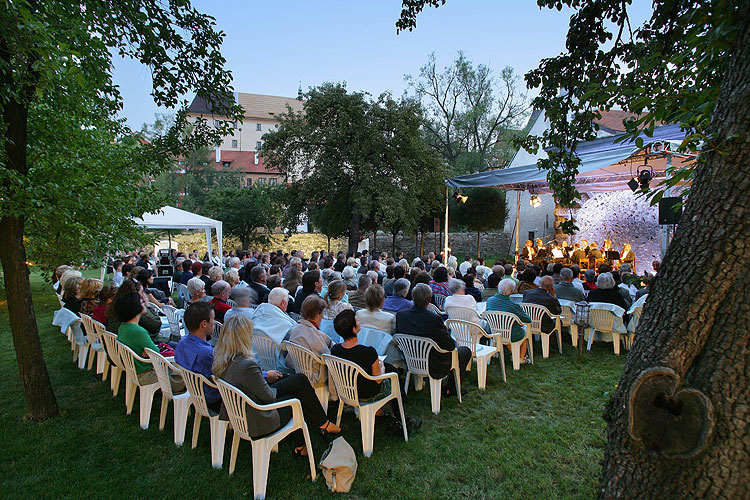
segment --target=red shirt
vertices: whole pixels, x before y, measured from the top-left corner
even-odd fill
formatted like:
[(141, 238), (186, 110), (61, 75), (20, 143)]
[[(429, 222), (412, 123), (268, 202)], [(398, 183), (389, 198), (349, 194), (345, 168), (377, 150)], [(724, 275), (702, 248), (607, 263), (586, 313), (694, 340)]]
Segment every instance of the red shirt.
[(224, 316), (225, 312), (232, 308), (232, 306), (221, 300), (222, 299), (214, 298), (209, 302), (214, 305), (215, 317), (216, 320), (222, 323), (224, 322)]
[(91, 315), (92, 319), (99, 322), (105, 326), (107, 321), (106, 318), (106, 309), (109, 304), (100, 302), (94, 309)]

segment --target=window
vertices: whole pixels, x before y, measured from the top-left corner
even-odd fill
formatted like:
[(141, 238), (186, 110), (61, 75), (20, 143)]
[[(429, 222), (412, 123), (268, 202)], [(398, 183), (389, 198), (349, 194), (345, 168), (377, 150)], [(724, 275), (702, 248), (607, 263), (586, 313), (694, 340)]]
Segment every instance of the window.
[(238, 127), (238, 125), (236, 121), (232, 122), (232, 127), (233, 129), (237, 129)]
[(262, 130), (262, 126), (261, 123), (257, 123), (256, 126), (256, 131), (260, 131)]
[(220, 120), (214, 120), (214, 125), (217, 129), (218, 128), (222, 125), (221, 124)]
[(269, 184), (272, 186), (276, 186), (277, 184), (277, 178), (270, 178), (269, 180)]
[(252, 187), (253, 183), (253, 181), (252, 177), (247, 177), (246, 180), (246, 187)]
[(232, 148), (237, 148), (238, 146), (238, 141), (236, 140), (232, 140)]
[(529, 231), (528, 234), (528, 240), (531, 240), (533, 242), (535, 239), (535, 231)]
[(256, 185), (265, 185), (265, 178), (258, 178), (256, 181)]
[(257, 141), (256, 144), (256, 150), (259, 150), (261, 147), (261, 143), (262, 145), (261, 141)]
[(231, 162), (229, 161), (223, 161), (222, 164), (223, 167), (229, 167), (231, 166)]

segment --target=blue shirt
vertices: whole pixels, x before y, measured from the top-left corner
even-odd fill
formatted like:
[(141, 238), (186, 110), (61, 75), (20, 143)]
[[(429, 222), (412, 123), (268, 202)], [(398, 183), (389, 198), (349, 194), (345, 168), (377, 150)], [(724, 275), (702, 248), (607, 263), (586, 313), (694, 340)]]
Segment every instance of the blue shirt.
[[(201, 374), (211, 381), (212, 375), (212, 367), (214, 351), (210, 344), (206, 341), (194, 335), (190, 334), (181, 339), (175, 349), (175, 362), (189, 370)], [(211, 404), (221, 399), (220, 395), (218, 390), (206, 385), (204, 391), (207, 403)]]
[(409, 309), (413, 307), (413, 302), (403, 297), (399, 296), (387, 296), (385, 300), (382, 310), (392, 311), (396, 312), (405, 309)]

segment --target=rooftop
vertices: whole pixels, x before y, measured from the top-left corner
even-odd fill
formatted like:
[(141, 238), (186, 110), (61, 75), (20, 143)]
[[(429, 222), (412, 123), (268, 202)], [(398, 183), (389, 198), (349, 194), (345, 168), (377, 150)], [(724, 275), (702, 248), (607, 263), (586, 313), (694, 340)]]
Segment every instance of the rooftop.
[[(287, 112), (289, 106), (293, 111), (301, 111), (303, 108), (303, 101), (290, 97), (275, 96), (245, 93), (234, 93), (235, 102), (242, 106), (244, 110), (244, 116), (248, 118), (269, 119), (274, 119), (281, 114)], [(204, 98), (196, 96), (189, 107), (189, 112), (199, 114), (212, 114), (212, 111), (208, 103)]]

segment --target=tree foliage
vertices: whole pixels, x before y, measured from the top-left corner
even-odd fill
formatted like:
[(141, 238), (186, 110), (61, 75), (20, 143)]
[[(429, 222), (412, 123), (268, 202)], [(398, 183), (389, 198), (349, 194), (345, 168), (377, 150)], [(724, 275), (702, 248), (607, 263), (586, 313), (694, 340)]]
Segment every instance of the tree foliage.
[(422, 214), (425, 206), (418, 191), (411, 188), (430, 176), (442, 178), (444, 170), (437, 157), (423, 144), (420, 133), (419, 106), (411, 100), (396, 101), (387, 93), (372, 102), (365, 93), (349, 93), (342, 84), (327, 83), (308, 92), (303, 111), (296, 113), (291, 110), (279, 118), (279, 129), (266, 134), (259, 154), (265, 158), (267, 168), (277, 168), (289, 177), (297, 201), (289, 206), (296, 216), (305, 215), (328, 236), (346, 234), (349, 238), (349, 248), (355, 250), (361, 233), (376, 228), (386, 217), (392, 224), (405, 224), (404, 220), (395, 220), (392, 215), (396, 209), (415, 218)]
[(457, 206), (452, 210), (454, 223), (468, 228), (477, 233), (477, 254), (481, 255), (480, 233), (486, 231), (503, 227), (509, 215), (509, 210), (504, 190), (483, 188), (462, 189), (460, 193), (468, 197), (466, 202)]
[(417, 100), (423, 104), (424, 115), (423, 126), (427, 143), (452, 167), (454, 175), (458, 175), (502, 167), (508, 164), (511, 153), (506, 143), (498, 144), (498, 140), (506, 135), (507, 131), (519, 128), (527, 109), (525, 98), (519, 88), (519, 79), (511, 67), (506, 67), (496, 76), (489, 66), (481, 64), (476, 66), (460, 51), (454, 61), (440, 72), (434, 53), (430, 55), (427, 63), (420, 69), (418, 77), (407, 76), (406, 79)]
[(213, 189), (208, 193), (203, 213), (211, 217), (222, 221), (224, 233), (240, 238), (243, 248), (249, 248), (253, 245), (267, 245), (280, 221), (280, 213), (283, 209), (280, 204), (281, 192), (285, 187), (257, 186), (253, 188), (219, 187)]

